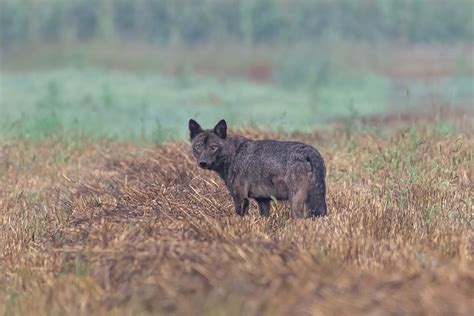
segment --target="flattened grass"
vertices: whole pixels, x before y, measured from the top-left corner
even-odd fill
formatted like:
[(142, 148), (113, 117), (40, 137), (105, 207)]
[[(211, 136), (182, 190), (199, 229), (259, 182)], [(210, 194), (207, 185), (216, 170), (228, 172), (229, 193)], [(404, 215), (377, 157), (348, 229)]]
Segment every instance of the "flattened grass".
[(328, 217), (316, 220), (292, 220), (285, 204), (274, 204), (270, 218), (259, 218), (256, 206), (252, 205), (250, 217), (240, 218), (235, 215), (226, 189), (216, 176), (195, 167), (188, 144), (180, 142), (151, 146), (114, 142), (82, 142), (82, 146), (72, 147), (53, 137), (42, 142), (4, 142), (0, 150), (0, 312), (10, 314), (179, 314), (232, 315), (339, 314), (467, 314), (474, 309), (473, 236), (473, 220), (474, 136), (471, 129), (458, 129), (448, 135), (429, 125), (396, 129), (384, 137), (371, 133), (353, 134), (341, 129), (330, 132), (279, 134), (260, 130), (244, 132), (253, 137), (296, 139), (315, 145), (323, 154), (328, 164)]

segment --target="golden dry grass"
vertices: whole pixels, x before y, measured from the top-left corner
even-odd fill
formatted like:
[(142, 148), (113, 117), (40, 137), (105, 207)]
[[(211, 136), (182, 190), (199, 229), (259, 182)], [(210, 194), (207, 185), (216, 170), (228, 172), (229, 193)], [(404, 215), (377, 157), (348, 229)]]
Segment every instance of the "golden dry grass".
[(53, 139), (39, 143), (4, 141), (0, 149), (0, 312), (9, 315), (51, 315), (130, 314), (279, 315), (460, 314), (467, 315), (474, 310), (473, 221), (474, 137), (471, 129), (458, 130), (450, 136), (436, 132), (436, 128), (420, 126), (396, 130), (383, 137), (373, 133), (351, 134), (343, 130), (306, 134), (278, 135), (262, 131), (247, 131), (248, 136), (301, 139), (318, 147), (328, 162), (328, 204), (330, 217), (314, 220), (291, 220), (285, 204), (273, 205), (270, 218), (260, 218), (254, 204), (250, 216), (239, 218), (234, 213), (228, 193), (218, 177), (195, 167), (187, 143), (170, 143), (157, 146), (147, 146), (110, 142), (73, 144)]

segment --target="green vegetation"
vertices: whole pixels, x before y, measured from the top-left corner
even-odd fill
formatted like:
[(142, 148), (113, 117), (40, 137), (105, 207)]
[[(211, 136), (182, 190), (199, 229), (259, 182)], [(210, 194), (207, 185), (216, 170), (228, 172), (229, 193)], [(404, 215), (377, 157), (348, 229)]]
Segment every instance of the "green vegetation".
[(442, 0), (335, 0), (331, 1), (319, 0), (233, 0), (223, 1), (189, 0), (176, 1), (168, 0), (139, 0), (135, 1), (121, 0), (45, 0), (41, 1), (25, 0), (1, 0), (0, 5), (0, 43), (4, 48), (18, 44), (36, 42), (52, 42), (76, 40), (128, 40), (161, 43), (181, 43), (192, 44), (206, 42), (285, 43), (299, 41), (311, 41), (334, 36), (346, 39), (369, 41), (450, 42), (457, 41), (471, 42), (474, 37), (474, 22), (472, 16), (473, 0), (456, 0), (455, 4)]
[[(112, 0), (42, 0), (2, 0), (0, 4), (0, 41), (2, 53), (0, 87), (0, 138), (20, 137), (37, 139), (60, 133), (141, 141), (159, 141), (185, 137), (187, 120), (193, 116), (208, 125), (223, 117), (233, 126), (258, 126), (277, 131), (311, 131), (332, 119), (349, 118), (354, 122), (367, 115), (393, 113), (427, 105), (469, 106), (474, 97), (473, 66), (469, 49), (461, 48), (473, 40), (472, 0), (457, 0), (455, 6), (440, 0), (337, 0), (331, 1), (317, 0), (243, 0), (217, 1), (195, 0), (142, 0), (134, 1)], [(419, 42), (439, 42), (438, 51), (428, 46), (421, 54), (409, 55)], [(454, 41), (458, 47), (440, 57), (438, 53), (448, 51)]]
[[(372, 114), (392, 112), (396, 110), (389, 102), (391, 95), (395, 93), (389, 79), (377, 75), (333, 72), (323, 80), (307, 80), (296, 87), (284, 83), (258, 84), (236, 79), (221, 80), (190, 74), (173, 77), (156, 74), (134, 73), (88, 68), (70, 68), (64, 69), (30, 72), (4, 73), (1, 77), (2, 94), (0, 112), (0, 136), (12, 137), (42, 138), (53, 134), (73, 131), (91, 137), (108, 137), (141, 141), (160, 141), (171, 138), (185, 137), (187, 120), (191, 117), (197, 118), (206, 125), (212, 124), (218, 119), (224, 117), (234, 126), (260, 126), (279, 131), (310, 131), (331, 119), (346, 117), (356, 118)], [(408, 95), (395, 96), (403, 103), (415, 106), (418, 100), (435, 91), (440, 99), (459, 102), (473, 98), (472, 78), (453, 78), (435, 86), (442, 94), (425, 85), (413, 85)]]
[(222, 116), (233, 124), (246, 125), (261, 125), (278, 130), (310, 130), (326, 119), (344, 114), (354, 101), (360, 104), (359, 110), (366, 114), (384, 111), (387, 88), (387, 82), (381, 78), (369, 77), (364, 81), (353, 84), (348, 81), (343, 93), (338, 93), (337, 81), (314, 89), (310, 87), (293, 91), (277, 85), (258, 85), (238, 80), (219, 80), (190, 74), (176, 77), (170, 77), (154, 74), (136, 74), (114, 71), (71, 68), (46, 72), (6, 74), (2, 76), (3, 97), (0, 112), (2, 127), (1, 134), (36, 138), (67, 130), (76, 130), (91, 136), (103, 136), (133, 139), (160, 140), (164, 138), (185, 136), (187, 119), (193, 117), (210, 124)]

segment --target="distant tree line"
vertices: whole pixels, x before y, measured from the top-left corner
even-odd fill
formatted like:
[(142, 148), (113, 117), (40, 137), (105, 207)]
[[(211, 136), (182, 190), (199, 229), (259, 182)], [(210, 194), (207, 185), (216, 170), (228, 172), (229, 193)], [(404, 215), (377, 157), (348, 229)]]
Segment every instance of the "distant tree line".
[(131, 40), (158, 43), (180, 43), (191, 44), (222, 41), (245, 42), (253, 44), (315, 40), (325, 36), (335, 36), (345, 39), (372, 41), (397, 40), (412, 42), (437, 42), (474, 41), (473, 0), (280, 0), (57, 0), (0, 0), (0, 44), (4, 48), (19, 44), (35, 42), (58, 42), (66, 40)]

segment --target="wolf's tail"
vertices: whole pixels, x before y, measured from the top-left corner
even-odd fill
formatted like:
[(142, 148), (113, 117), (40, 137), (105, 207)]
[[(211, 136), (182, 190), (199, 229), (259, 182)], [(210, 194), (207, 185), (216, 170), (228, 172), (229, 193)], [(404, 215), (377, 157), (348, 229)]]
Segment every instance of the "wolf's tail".
[(324, 161), (320, 153), (315, 150), (309, 153), (307, 159), (309, 161), (312, 168), (312, 174), (311, 183), (308, 194), (307, 201), (307, 206), (309, 210), (311, 216), (315, 217), (319, 217), (327, 215), (326, 196), (326, 169)]

